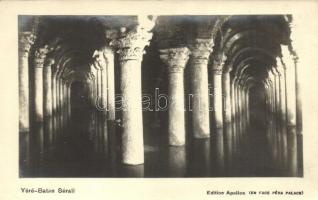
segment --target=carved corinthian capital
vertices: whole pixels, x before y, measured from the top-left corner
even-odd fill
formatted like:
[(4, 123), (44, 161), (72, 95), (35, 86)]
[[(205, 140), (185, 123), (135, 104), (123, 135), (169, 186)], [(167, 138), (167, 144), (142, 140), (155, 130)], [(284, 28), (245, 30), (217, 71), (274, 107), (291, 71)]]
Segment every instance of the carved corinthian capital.
[(98, 70), (104, 70), (102, 69), (106, 68), (106, 64), (104, 56), (102, 51), (95, 51), (93, 57), (93, 63), (94, 67)]
[(37, 67), (43, 67), (44, 61), (48, 52), (49, 51), (47, 46), (45, 46), (45, 47), (37, 49), (35, 52), (34, 63), (36, 68)]
[(297, 63), (298, 59), (297, 55), (293, 53), (290, 46), (282, 45), (281, 44), (282, 59), (283, 63), (287, 69), (293, 65), (295, 65)]
[(44, 67), (50, 68), (55, 62), (56, 61), (52, 58), (48, 58), (45, 60)]
[(152, 33), (150, 31), (153, 27), (155, 23), (154, 24), (154, 20), (151, 20), (146, 17), (142, 18), (138, 17), (138, 24), (132, 29), (126, 32), (126, 28), (122, 28), (121, 31), (119, 38), (115, 39), (110, 42), (110, 46), (114, 47), (119, 55), (119, 61), (134, 60), (142, 60), (142, 58), (144, 51), (144, 47), (150, 44), (149, 43), (149, 42), (152, 37)]
[(214, 58), (212, 66), (212, 70), (214, 74), (221, 75), (222, 75), (222, 73), (226, 59), (227, 59), (226, 55), (223, 53), (218, 53)]
[(189, 46), (190, 49), (192, 54), (192, 58), (193, 62), (200, 63), (207, 63), (214, 44), (212, 39), (195, 39)]
[(167, 66), (168, 66), (169, 72), (180, 72), (184, 69), (189, 58), (190, 52), (188, 48), (186, 47), (183, 47), (179, 48), (172, 48), (159, 50), (160, 52), (160, 57)]
[(35, 36), (30, 32), (23, 32), (19, 33), (19, 52), (20, 52), (22, 56), (27, 56), (29, 52), (31, 47), (34, 43), (35, 39)]

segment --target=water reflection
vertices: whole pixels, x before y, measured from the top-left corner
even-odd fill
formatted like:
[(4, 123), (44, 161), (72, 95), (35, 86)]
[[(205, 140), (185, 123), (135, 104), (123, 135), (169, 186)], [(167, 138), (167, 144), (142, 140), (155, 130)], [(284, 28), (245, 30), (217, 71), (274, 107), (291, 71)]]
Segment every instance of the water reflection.
[(210, 146), (211, 148), (211, 143), (209, 138), (205, 139), (194, 139), (190, 148), (189, 149), (189, 171), (188, 175), (191, 177), (203, 177), (210, 176), (211, 170), (211, 151)]
[(233, 132), (241, 122), (236, 121), (221, 128), (213, 130), (210, 138), (200, 139), (188, 138), (187, 146), (175, 147), (167, 145), (167, 134), (159, 127), (145, 128), (145, 138), (144, 142), (145, 156), (145, 165), (131, 166), (121, 164), (120, 143), (120, 127), (113, 121), (108, 120), (103, 113), (89, 110), (88, 114), (74, 117), (64, 122), (66, 126), (61, 127), (55, 116), (45, 119), (43, 123), (33, 123), (29, 133), (20, 133), (20, 177), (27, 177), (228, 177), (263, 176), (302, 176), (301, 152), (302, 138), (295, 128), (287, 128), (278, 124), (273, 119), (265, 125), (252, 123), (250, 127), (244, 126), (245, 130)]

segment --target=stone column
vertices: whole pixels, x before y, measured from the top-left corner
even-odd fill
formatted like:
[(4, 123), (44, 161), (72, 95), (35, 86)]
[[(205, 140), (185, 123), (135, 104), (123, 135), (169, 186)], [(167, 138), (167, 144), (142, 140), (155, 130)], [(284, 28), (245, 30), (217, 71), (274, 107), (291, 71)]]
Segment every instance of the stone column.
[[(60, 121), (60, 91), (59, 93), (60, 89), (60, 82), (58, 77), (56, 74), (56, 95), (55, 93), (56, 99), (56, 109), (55, 116), (56, 120), (54, 121), (56, 121), (56, 125), (58, 132), (59, 132), (61, 126)], [(61, 133), (57, 133), (59, 134)]]
[(279, 70), (280, 75), (279, 79), (280, 85), (280, 89), (279, 87), (280, 93), (280, 100), (281, 98), (280, 105), (280, 109), (281, 125), (284, 126), (286, 122), (286, 86), (285, 71), (285, 67), (282, 63), (280, 58), (278, 58), (276, 59), (277, 67), (278, 72)]
[(71, 84), (68, 84), (67, 90), (68, 100), (67, 98), (68, 104), (68, 120), (72, 119), (71, 118)]
[(230, 78), (230, 74), (228, 73), (224, 73), (222, 77), (223, 92), (224, 98), (223, 108), (224, 110), (224, 123), (228, 124), (231, 123), (231, 115), (232, 111), (231, 106), (231, 89)]
[(35, 37), (34, 36), (31, 32), (23, 32), (19, 34), (19, 131), (22, 132), (28, 132), (29, 130), (29, 59), (29, 53), (30, 49), (34, 42)]
[(288, 47), (286, 46), (281, 45), (282, 50), (283, 60), (284, 63), (286, 68), (285, 72), (286, 72), (285, 76), (286, 78), (286, 91), (287, 121), (287, 125), (288, 127), (292, 127), (296, 126), (296, 91), (295, 70), (295, 65), (294, 61), (295, 57), (292, 56), (289, 51)]
[(230, 83), (231, 85), (231, 118), (232, 126), (231, 124), (232, 129), (233, 145), (233, 154), (236, 154), (237, 146), (237, 140), (236, 117), (236, 106), (235, 89), (235, 78), (234, 76)]
[(227, 72), (222, 74), (222, 86), (224, 98), (223, 107), (223, 113), (224, 131), (225, 151), (226, 155), (228, 167), (230, 167), (232, 161), (233, 149), (233, 138), (232, 125), (231, 123), (232, 119), (231, 98), (231, 91), (230, 74), (231, 73)]
[(95, 60), (93, 64), (94, 67), (96, 71), (96, 77), (95, 75), (96, 85), (95, 87), (96, 91), (96, 95), (95, 102), (94, 102), (96, 106), (99, 106), (100, 105), (101, 95), (101, 73), (100, 68), (96, 60)]
[(35, 122), (43, 122), (43, 66), (46, 55), (48, 51), (48, 50), (45, 46), (44, 48), (40, 48), (36, 50), (35, 54), (34, 67), (34, 112)]
[(53, 116), (55, 116), (57, 105), (57, 99), (56, 101), (57, 97), (56, 92), (56, 86), (57, 88), (56, 83), (56, 78), (54, 74), (53, 73), (51, 80), (52, 78), (52, 84), (51, 82), (52, 86), (52, 112)]
[(242, 115), (243, 111), (243, 104), (242, 91), (241, 80), (239, 79), (237, 87), (238, 91), (238, 119), (239, 129), (240, 139), (240, 143), (241, 145), (244, 140), (243, 136), (244, 132), (243, 127), (243, 119)]
[(235, 122), (234, 127), (235, 125), (236, 144), (236, 149), (237, 153), (239, 153), (240, 143), (240, 138), (241, 140), (240, 133), (240, 127), (239, 123), (240, 121), (239, 116), (240, 111), (239, 110), (239, 106), (238, 85), (238, 79), (236, 76), (234, 84), (234, 88), (235, 110)]
[(302, 101), (301, 86), (302, 80), (304, 77), (302, 73), (302, 68), (304, 57), (306, 57), (307, 53), (305, 46), (307, 44), (301, 41), (302, 36), (312, 27), (305, 27), (305, 29), (302, 25), (302, 17), (296, 14), (292, 16), (292, 20), (290, 23), (291, 34), (290, 35), (291, 41), (292, 53), (294, 57), (295, 67), (296, 97), (296, 114), (297, 130), (297, 134), (302, 134)]
[(58, 89), (59, 97), (59, 115), (60, 127), (62, 131), (64, 127), (63, 121), (64, 119), (63, 112), (63, 97), (64, 99), (63, 94), (63, 82), (61, 76), (59, 79), (59, 91)]
[(280, 85), (280, 76), (279, 72), (276, 71), (275, 74), (275, 82), (276, 98), (276, 117), (279, 118), (280, 118), (280, 110), (281, 104)]
[(190, 61), (191, 78), (191, 85), (192, 105), (192, 121), (193, 133), (195, 138), (206, 138), (210, 137), (209, 111), (209, 105), (208, 82), (208, 62), (209, 56), (212, 50), (213, 42), (211, 39), (196, 39), (192, 45), (190, 45), (190, 49), (192, 53)]
[(108, 118), (110, 120), (115, 120), (115, 85), (114, 62), (114, 54), (113, 50), (109, 48), (105, 48), (103, 52), (106, 63), (106, 67), (107, 83), (107, 100)]
[(247, 114), (246, 112), (247, 118), (247, 126), (251, 125), (250, 124), (250, 108), (249, 104), (250, 106), (249, 101), (249, 91), (250, 93), (249, 87), (246, 91), (246, 106), (247, 112), (246, 110)]
[(54, 60), (50, 58), (48, 60), (47, 58), (45, 65), (44, 63), (43, 78), (44, 80), (43, 84), (44, 100), (44, 116), (45, 118), (53, 116), (52, 115), (52, 72), (51, 68), (54, 63)]
[(98, 67), (98, 72), (99, 86), (99, 98), (98, 105), (99, 109), (104, 115), (105, 117), (107, 114), (107, 91), (108, 93), (107, 84), (107, 65), (105, 59), (103, 55), (103, 52), (97, 52), (96, 50), (95, 54)]
[(215, 128), (222, 128), (223, 126), (223, 108), (222, 103), (223, 99), (222, 92), (222, 72), (224, 64), (226, 57), (223, 53), (219, 53), (213, 62), (212, 68), (213, 84), (213, 96), (214, 98), (213, 102), (214, 118)]
[(67, 100), (68, 96), (67, 98), (67, 84), (64, 80), (63, 89), (63, 110), (64, 122), (63, 120), (64, 125), (67, 125), (67, 121), (68, 117), (67, 112), (68, 114), (68, 110), (67, 106), (68, 108)]
[(188, 48), (184, 47), (174, 48), (164, 49), (160, 50), (160, 57), (167, 66), (168, 68), (168, 95), (169, 99), (168, 116), (168, 126), (169, 144), (173, 146), (180, 146), (185, 144), (185, 119), (184, 96), (184, 69), (188, 61), (190, 52)]
[(151, 22), (152, 26), (145, 27), (141, 20), (145, 18), (138, 18), (138, 25), (129, 31), (123, 28), (119, 38), (111, 42), (111, 46), (114, 46), (118, 49), (120, 70), (120, 88), (123, 101), (122, 110), (122, 127), (123, 125), (122, 134), (122, 163), (134, 165), (145, 163), (144, 162), (143, 127), (141, 93), (141, 63), (143, 56), (144, 47), (149, 44), (149, 40), (152, 38), (152, 33), (149, 33), (154, 24), (149, 20), (146, 24)]

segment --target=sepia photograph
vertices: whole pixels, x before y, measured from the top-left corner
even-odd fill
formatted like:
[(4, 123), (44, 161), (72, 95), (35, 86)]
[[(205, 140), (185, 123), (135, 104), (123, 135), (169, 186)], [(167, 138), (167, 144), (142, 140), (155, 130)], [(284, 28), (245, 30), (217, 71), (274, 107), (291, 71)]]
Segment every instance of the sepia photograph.
[(295, 47), (297, 31), (297, 19), (292, 15), (202, 15), (70, 16), (39, 16), (19, 15), (19, 79), (20, 177), (285, 177), (302, 177), (302, 118), (301, 99), (299, 95), (300, 82), (297, 78), (298, 65), (298, 55)]
[(108, 1), (100, 0), (33, 0), (17, 1), (1, 0), (0, 5), (0, 25), (1, 29), (0, 46), (0, 112), (0, 159), (0, 200), (86, 200), (90, 199), (169, 200), (255, 200), (259, 199), (282, 200), (315, 200), (318, 196), (318, 104), (317, 69), (318, 35), (318, 1), (311, 0), (285, 1), (248, 0), (236, 1), (202, 0), (198, 1), (163, 0), (159, 1), (129, 0)]

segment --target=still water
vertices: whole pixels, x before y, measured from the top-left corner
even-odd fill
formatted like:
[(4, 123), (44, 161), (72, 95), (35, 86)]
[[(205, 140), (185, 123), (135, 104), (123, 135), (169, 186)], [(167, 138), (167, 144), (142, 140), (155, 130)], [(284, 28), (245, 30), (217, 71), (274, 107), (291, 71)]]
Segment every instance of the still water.
[(235, 123), (227, 125), (222, 129), (212, 130), (211, 139), (193, 139), (192, 133), (187, 132), (187, 144), (182, 147), (167, 146), (167, 134), (161, 126), (146, 126), (144, 132), (144, 149), (145, 161), (144, 165), (131, 166), (121, 164), (120, 143), (120, 127), (114, 122), (105, 120), (101, 114), (94, 112), (89, 112), (85, 115), (73, 113), (73, 117), (60, 115), (52, 118), (46, 119), (44, 123), (33, 124), (29, 133), (20, 133), (20, 177), (270, 177), (293, 176), (302, 176), (302, 163), (301, 159), (302, 137), (293, 129), (283, 128), (276, 124), (274, 119), (265, 123), (254, 121), (242, 128)]

